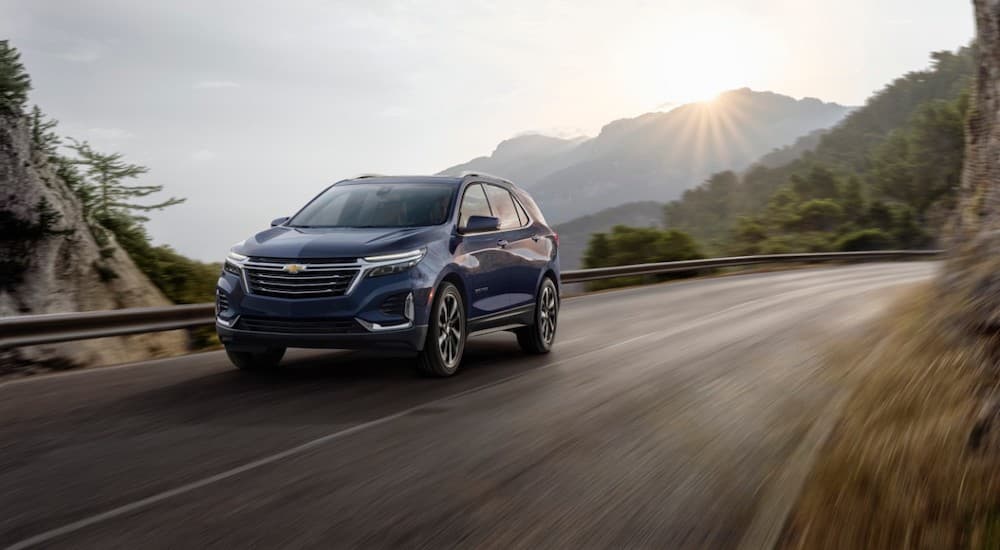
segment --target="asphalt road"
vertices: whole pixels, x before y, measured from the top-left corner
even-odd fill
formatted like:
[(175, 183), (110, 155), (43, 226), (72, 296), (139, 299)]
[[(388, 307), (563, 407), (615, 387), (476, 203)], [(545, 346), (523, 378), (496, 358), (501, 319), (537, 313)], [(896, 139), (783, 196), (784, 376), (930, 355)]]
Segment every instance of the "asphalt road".
[(812, 429), (842, 389), (836, 376), (824, 376), (822, 359), (843, 336), (863, 329), (907, 284), (930, 278), (937, 264), (917, 262), (814, 269), (697, 280), (585, 296), (564, 301), (555, 351), (544, 358), (522, 355), (512, 335), (504, 333), (470, 341), (463, 372), (449, 380), (422, 379), (413, 374), (410, 357), (356, 352), (291, 352), (281, 375), (255, 376), (239, 373), (217, 352), (147, 363), (0, 384), (0, 546), (16, 548), (471, 547), (523, 548), (684, 547), (735, 547), (760, 525), (775, 521), (772, 500), (785, 470), (797, 466)]

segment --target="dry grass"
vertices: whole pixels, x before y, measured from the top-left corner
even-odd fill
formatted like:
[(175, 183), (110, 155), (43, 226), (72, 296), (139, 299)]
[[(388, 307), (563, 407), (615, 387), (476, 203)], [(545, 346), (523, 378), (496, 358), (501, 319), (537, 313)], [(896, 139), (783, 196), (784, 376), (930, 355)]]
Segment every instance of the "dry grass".
[(953, 317), (928, 286), (910, 295), (863, 340), (854, 344), (847, 361), (856, 389), (806, 484), (779, 545), (784, 548), (1000, 548), (1000, 419), (997, 395), (997, 336), (970, 336), (954, 327)]

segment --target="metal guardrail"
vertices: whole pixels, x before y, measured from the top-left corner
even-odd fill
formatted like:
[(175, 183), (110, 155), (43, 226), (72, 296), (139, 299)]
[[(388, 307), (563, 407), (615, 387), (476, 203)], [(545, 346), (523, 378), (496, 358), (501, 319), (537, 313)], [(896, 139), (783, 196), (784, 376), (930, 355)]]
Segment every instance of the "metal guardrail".
[[(214, 303), (147, 308), (21, 316), (0, 318), (0, 349), (31, 345), (173, 330), (214, 325)], [(891, 250), (886, 251), (786, 254), (717, 258), (564, 271), (561, 275), (562, 283), (577, 283), (610, 278), (661, 274), (774, 263), (857, 262), (896, 259), (925, 258), (940, 255), (941, 250)]]
[(561, 279), (563, 283), (577, 283), (610, 278), (645, 275), (651, 275), (718, 268), (737, 267), (769, 263), (803, 263), (848, 261), (853, 262), (913, 258), (933, 257), (942, 254), (942, 250), (888, 250), (877, 251), (781, 254), (717, 258), (597, 268), (562, 272)]

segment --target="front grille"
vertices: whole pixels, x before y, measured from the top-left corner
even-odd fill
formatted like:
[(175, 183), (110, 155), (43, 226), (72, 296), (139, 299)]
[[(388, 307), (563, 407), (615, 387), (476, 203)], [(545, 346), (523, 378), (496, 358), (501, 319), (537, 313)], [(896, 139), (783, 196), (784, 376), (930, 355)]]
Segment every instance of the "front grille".
[(283, 265), (292, 263), (308, 265), (319, 264), (351, 264), (356, 262), (356, 258), (287, 258), (251, 256), (248, 261), (252, 263), (271, 263)]
[(238, 325), (239, 329), (250, 331), (297, 334), (338, 334), (363, 332), (363, 328), (354, 319), (346, 318), (331, 318), (278, 319), (263, 317), (248, 316), (244, 315), (240, 319)]
[(229, 304), (228, 297), (222, 292), (217, 290), (217, 301), (216, 314), (220, 313), (229, 309)]
[(406, 293), (391, 295), (383, 301), (380, 306), (380, 310), (386, 315), (403, 317), (404, 313), (405, 300), (407, 295)]
[[(260, 262), (251, 260), (243, 264), (246, 280), (251, 293), (257, 295), (287, 298), (315, 298), (343, 296), (361, 269), (357, 264), (317, 263), (307, 263), (314, 260), (291, 260), (287, 262)], [(285, 266), (291, 264), (305, 266), (302, 270), (294, 274), (284, 270)]]

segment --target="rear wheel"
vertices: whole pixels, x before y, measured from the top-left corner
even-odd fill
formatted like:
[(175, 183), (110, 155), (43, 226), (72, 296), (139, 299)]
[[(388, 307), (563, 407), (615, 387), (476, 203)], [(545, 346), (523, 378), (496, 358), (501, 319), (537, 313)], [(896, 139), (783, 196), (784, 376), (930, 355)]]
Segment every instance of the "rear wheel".
[(417, 367), (423, 373), (431, 376), (444, 377), (453, 375), (457, 370), (463, 355), (466, 336), (465, 310), (461, 294), (455, 286), (446, 282), (439, 289), (432, 308), (424, 349), (419, 353)]
[(534, 354), (544, 354), (550, 351), (555, 338), (559, 308), (559, 299), (558, 292), (554, 283), (550, 278), (545, 277), (536, 297), (535, 320), (533, 325), (516, 330), (518, 342), (524, 351)]
[(258, 352), (234, 351), (227, 349), (226, 352), (233, 365), (242, 370), (247, 371), (265, 371), (276, 370), (286, 350), (285, 348), (269, 348), (264, 351)]

